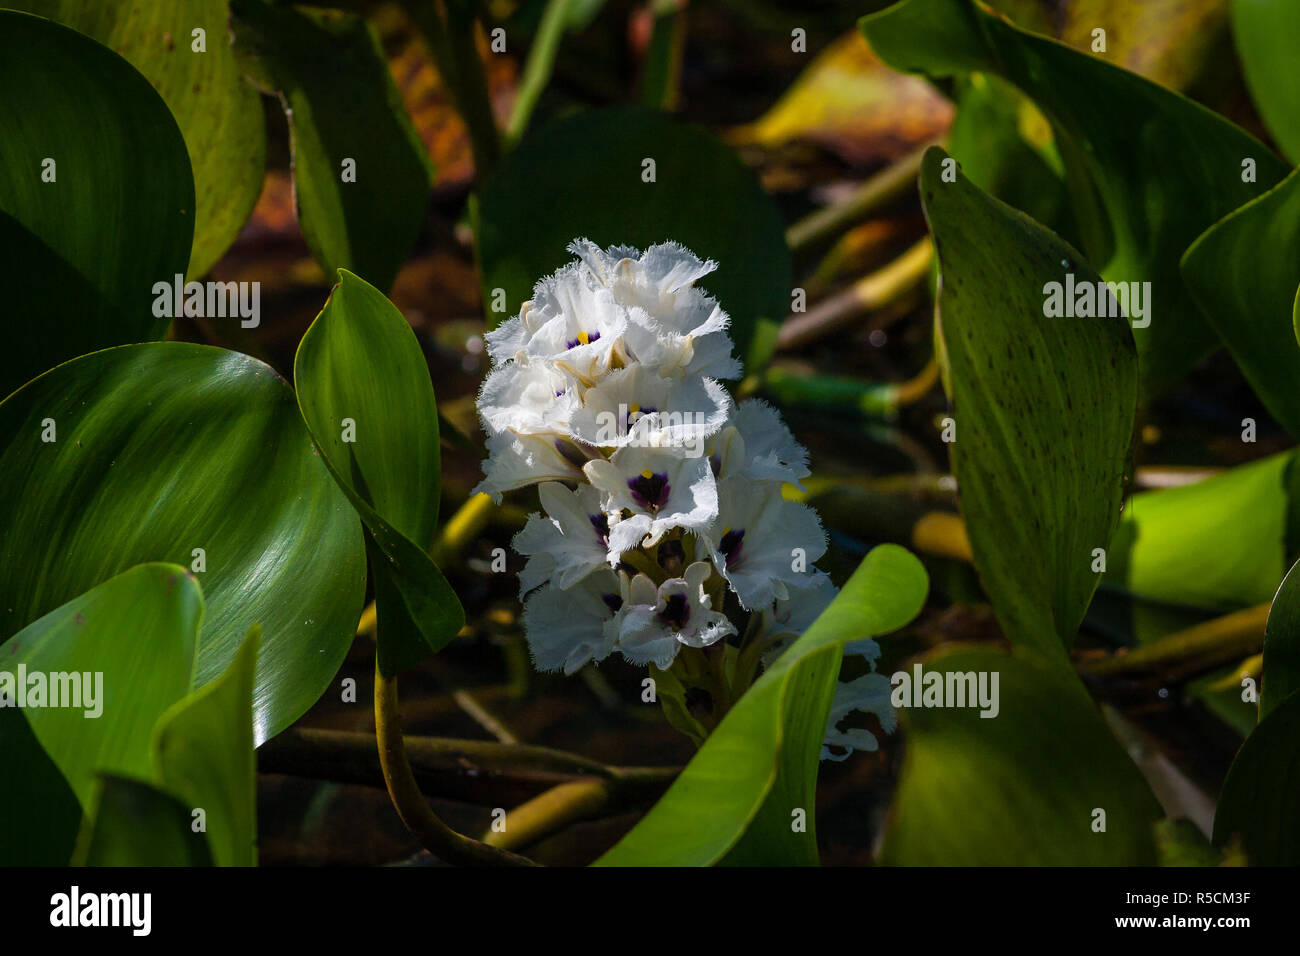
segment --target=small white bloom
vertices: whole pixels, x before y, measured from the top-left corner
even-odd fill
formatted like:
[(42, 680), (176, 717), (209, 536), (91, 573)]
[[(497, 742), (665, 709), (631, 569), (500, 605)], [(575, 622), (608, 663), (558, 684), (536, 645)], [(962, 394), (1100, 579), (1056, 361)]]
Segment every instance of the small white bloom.
[(486, 336), (490, 356), (497, 365), (522, 356), (551, 361), (572, 374), (584, 384), (590, 384), (613, 367), (628, 321), (627, 310), (618, 304), (610, 291), (594, 281), (586, 267), (580, 262), (570, 264), (538, 283), (532, 299), (524, 303), (519, 316), (505, 322)]
[(488, 456), (484, 464), (485, 478), (473, 489), (472, 494), (486, 492), (499, 504), (503, 493), (545, 481), (582, 480), (582, 467), (587, 456), (567, 439), (542, 436), (521, 435), (507, 429), (489, 436), (486, 443)]
[(827, 573), (815, 569), (805, 586), (791, 587), (787, 599), (775, 601), (772, 606), (764, 610), (764, 624), (762, 632), (775, 640), (762, 657), (764, 667), (770, 667), (783, 652), (808, 629), (834, 599), (838, 592)]
[(663, 372), (691, 376), (700, 374), (722, 379), (737, 378), (742, 369), (732, 354), (732, 344), (726, 330), (730, 319), (714, 299), (694, 287), (694, 282), (718, 268), (715, 262), (703, 261), (678, 243), (668, 242), (649, 247), (642, 253), (632, 247), (614, 246), (605, 251), (584, 238), (571, 244), (569, 249), (579, 256), (597, 282), (611, 291), (616, 301), (626, 309), (630, 321), (624, 337), (629, 354), (637, 361)]
[(641, 665), (653, 663), (662, 669), (670, 666), (680, 646), (706, 647), (738, 631), (725, 615), (711, 609), (711, 600), (703, 587), (713, 570), (707, 562), (696, 562), (687, 567), (680, 578), (670, 578), (656, 588), (652, 580), (641, 573), (631, 580), (626, 601), (618, 615), (618, 648), (630, 662)]
[(569, 420), (579, 403), (577, 389), (562, 371), (546, 363), (523, 358), (503, 365), (493, 370), (485, 380), (478, 397), (478, 410), (486, 431), (490, 435), (508, 429), (520, 434), (533, 435), (568, 435)]
[(812, 585), (813, 563), (826, 552), (826, 537), (815, 511), (805, 505), (787, 500), (782, 496), (781, 485), (774, 482), (756, 484), (742, 476), (731, 476), (718, 483), (718, 515), (702, 536), (715, 564), (735, 591), (743, 607), (749, 610), (762, 609), (777, 599), (789, 598), (788, 584), (797, 587)]
[[(896, 716), (890, 703), (891, 683), (885, 675), (873, 672), (837, 685), (829, 717), (827, 732), (822, 749), (821, 758), (839, 762), (847, 758), (853, 750), (874, 751), (879, 747), (875, 734), (864, 728), (840, 729), (840, 724), (854, 711), (876, 715), (884, 732), (892, 733), (896, 726)], [(831, 749), (840, 748), (841, 752)]]
[(561, 590), (568, 589), (598, 569), (606, 566), (609, 531), (608, 519), (601, 505), (601, 494), (590, 485), (582, 484), (573, 492), (557, 482), (546, 482), (539, 487), (539, 496), (546, 515), (531, 515), (525, 526), (512, 541), (515, 551), (530, 557), (520, 575), (521, 595), (549, 580)]
[(526, 638), (535, 666), (542, 671), (562, 670), (571, 675), (589, 662), (598, 662), (611, 654), (618, 636), (615, 617), (622, 607), (627, 591), (627, 580), (606, 568), (601, 568), (566, 591), (550, 584), (532, 594), (525, 603), (523, 618)]
[(582, 406), (571, 415), (571, 434), (585, 443), (607, 447), (676, 445), (693, 450), (694, 458), (703, 455), (703, 441), (722, 427), (731, 410), (731, 401), (721, 383), (709, 378), (685, 380), (666, 378), (646, 366), (636, 365), (614, 371), (585, 393)]
[(740, 403), (728, 423), (724, 434), (734, 427), (737, 433), (717, 442), (718, 476), (725, 478), (735, 473), (756, 480), (770, 480), (792, 483), (801, 488), (801, 479), (809, 475), (807, 451), (796, 440), (775, 409), (762, 400), (753, 399)]
[(718, 513), (718, 492), (707, 457), (687, 457), (682, 449), (630, 446), (617, 450), (608, 461), (599, 459), (587, 463), (584, 473), (593, 486), (604, 494), (604, 509), (613, 516), (610, 523), (609, 560), (615, 564), (621, 554), (638, 546), (655, 544), (669, 531), (678, 528), (694, 531), (702, 531)]

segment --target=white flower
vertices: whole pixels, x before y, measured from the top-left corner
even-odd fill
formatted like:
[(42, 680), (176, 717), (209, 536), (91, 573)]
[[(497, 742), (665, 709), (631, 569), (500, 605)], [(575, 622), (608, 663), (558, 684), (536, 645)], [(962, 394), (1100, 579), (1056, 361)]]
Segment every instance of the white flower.
[[(840, 729), (839, 724), (854, 711), (876, 716), (884, 733), (892, 733), (897, 725), (896, 715), (891, 704), (891, 683), (885, 675), (873, 671), (882, 651), (874, 640), (863, 639), (846, 644), (843, 656), (860, 656), (867, 660), (873, 672), (838, 684), (830, 711), (826, 736), (823, 743), (821, 758), (838, 762), (847, 758), (854, 751), (876, 751), (878, 744), (875, 735), (864, 728)], [(839, 748), (844, 752), (838, 754), (832, 747)]]
[(742, 368), (732, 356), (732, 344), (726, 330), (730, 319), (715, 300), (693, 286), (694, 282), (718, 268), (713, 261), (703, 261), (679, 244), (670, 242), (648, 247), (644, 253), (628, 246), (614, 246), (605, 251), (583, 238), (571, 244), (569, 250), (579, 255), (595, 280), (612, 292), (616, 302), (626, 309), (630, 322), (624, 337), (631, 357), (666, 374), (673, 373), (689, 376), (701, 374), (724, 380), (739, 377)]
[(622, 553), (637, 547), (654, 545), (668, 532), (675, 529), (702, 531), (718, 513), (718, 492), (707, 457), (687, 457), (680, 449), (631, 446), (617, 450), (608, 461), (599, 459), (588, 462), (583, 471), (591, 484), (605, 495), (604, 508), (611, 515), (608, 559), (614, 564)]
[[(847, 758), (853, 750), (874, 751), (879, 747), (875, 735), (864, 728), (840, 729), (839, 725), (849, 714), (856, 711), (876, 715), (884, 732), (892, 733), (896, 725), (896, 718), (890, 702), (891, 684), (885, 675), (872, 672), (847, 682), (840, 682), (837, 686), (831, 708), (827, 731), (820, 758), (839, 762)], [(843, 752), (838, 754), (833, 748), (840, 748)]]
[(541, 361), (530, 361), (525, 358), (501, 366), (490, 373), (482, 386), (478, 398), (478, 410), (486, 431), (491, 435), (507, 429), (526, 435), (570, 434), (569, 420), (580, 401), (576, 388), (562, 371)]
[(749, 610), (765, 608), (775, 600), (789, 598), (788, 584), (797, 587), (812, 584), (813, 563), (826, 552), (826, 537), (815, 511), (805, 505), (786, 500), (782, 495), (781, 485), (771, 482), (757, 484), (737, 474), (718, 482), (718, 514), (703, 536), (714, 563), (735, 591), (743, 607)]
[(627, 579), (603, 567), (566, 591), (550, 584), (535, 593), (525, 602), (523, 618), (526, 638), (535, 666), (542, 671), (562, 670), (571, 675), (589, 662), (599, 662), (611, 653), (618, 636), (615, 617), (622, 607), (627, 593)]
[(506, 321), (485, 336), (492, 361), (498, 365), (522, 358), (546, 360), (569, 372), (584, 384), (590, 384), (613, 367), (623, 335), (628, 325), (627, 311), (616, 303), (611, 292), (596, 283), (582, 263), (573, 263), (538, 283), (534, 290), (534, 298), (524, 303), (519, 316)]
[(561, 590), (566, 590), (606, 564), (609, 530), (607, 517), (601, 506), (601, 494), (590, 485), (579, 485), (575, 493), (557, 482), (545, 482), (539, 488), (539, 496), (546, 515), (531, 515), (525, 526), (513, 540), (514, 550), (530, 557), (520, 575), (521, 595), (549, 580)]
[(801, 479), (809, 475), (807, 451), (796, 440), (775, 409), (762, 400), (752, 399), (738, 405), (723, 432), (715, 442), (711, 455), (717, 458), (716, 470), (722, 479), (737, 474), (756, 480), (788, 482), (802, 488)]
[(657, 587), (648, 576), (639, 574), (631, 580), (626, 601), (619, 613), (617, 647), (630, 662), (641, 665), (652, 663), (663, 669), (670, 666), (680, 646), (706, 647), (738, 631), (725, 615), (711, 609), (711, 600), (703, 587), (714, 569), (706, 562), (695, 562), (685, 569), (682, 577), (668, 579)]
[(581, 480), (586, 456), (580, 449), (567, 439), (544, 436), (520, 435), (508, 429), (489, 436), (486, 442), (488, 457), (484, 464), (485, 478), (473, 489), (472, 494), (487, 492), (497, 503), (501, 501), (502, 493), (545, 481)]
[(731, 401), (725, 390), (717, 381), (707, 378), (684, 380), (665, 378), (646, 366), (636, 365), (614, 371), (585, 393), (582, 405), (571, 416), (571, 435), (589, 444), (610, 447), (633, 445), (663, 446), (674, 445), (693, 450), (693, 457), (703, 456), (703, 440), (721, 429), (731, 410)]
[(804, 586), (790, 588), (788, 597), (764, 609), (764, 633), (775, 640), (762, 657), (764, 668), (771, 666), (780, 655), (815, 621), (834, 599), (838, 592), (827, 573), (814, 569)]

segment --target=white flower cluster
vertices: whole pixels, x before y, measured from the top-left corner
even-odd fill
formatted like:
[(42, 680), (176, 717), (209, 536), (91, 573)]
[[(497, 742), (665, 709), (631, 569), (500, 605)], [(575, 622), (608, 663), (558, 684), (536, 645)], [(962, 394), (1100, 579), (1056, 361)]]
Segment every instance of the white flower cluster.
[(644, 250), (618, 246), (603, 250), (585, 239), (568, 247), (579, 258), (538, 283), (519, 313), (486, 337), (492, 368), (479, 395), (479, 412), (488, 437), (484, 481), (477, 487), (499, 500), (503, 492), (537, 484), (544, 513), (531, 516), (513, 544), (528, 559), (520, 578), (526, 636), (537, 668), (571, 673), (618, 650), (630, 662), (669, 668), (682, 646), (705, 647), (740, 633), (736, 621), (758, 613), (765, 638), (799, 634), (836, 593), (827, 576), (812, 565), (826, 550), (826, 536), (813, 509), (783, 497), (782, 485), (808, 476), (807, 456), (773, 408), (756, 399), (734, 404), (720, 380), (740, 377), (727, 330), (729, 319), (718, 303), (693, 284), (717, 267), (674, 242)]

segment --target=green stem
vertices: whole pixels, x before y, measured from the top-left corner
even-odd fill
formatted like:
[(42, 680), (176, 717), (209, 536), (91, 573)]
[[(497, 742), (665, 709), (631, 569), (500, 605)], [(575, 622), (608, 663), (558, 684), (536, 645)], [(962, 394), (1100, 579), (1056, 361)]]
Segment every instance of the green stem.
[(525, 131), (534, 109), (550, 79), (571, 6), (572, 0), (548, 0), (542, 16), (520, 80), (516, 101), (507, 126), (506, 141), (511, 146), (520, 139)]
[(381, 768), (390, 797), (401, 819), (426, 849), (446, 863), (464, 865), (529, 866), (537, 864), (525, 858), (464, 836), (451, 829), (432, 811), (417, 784), (406, 754), (405, 744), (401, 731), (396, 677), (385, 677), (376, 665), (374, 690), (376, 735)]

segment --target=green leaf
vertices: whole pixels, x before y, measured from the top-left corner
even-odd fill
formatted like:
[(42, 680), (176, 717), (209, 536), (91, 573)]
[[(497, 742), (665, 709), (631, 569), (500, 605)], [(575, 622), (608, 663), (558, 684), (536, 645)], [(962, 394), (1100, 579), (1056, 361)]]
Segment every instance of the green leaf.
[(1137, 366), (1132, 339), (1125, 318), (1059, 318), (1044, 316), (1046, 283), (1062, 283), (1071, 272), (1079, 285), (1100, 280), (1079, 254), (1042, 226), (974, 187), (959, 170), (953, 182), (943, 181), (945, 154), (937, 146), (926, 153), (921, 170), (922, 201), (938, 250), (941, 279), (937, 323), (947, 361), (955, 434), (950, 453), (976, 566), (1004, 631), (1012, 642), (1064, 659), (1097, 585), (1094, 549), (1107, 549), (1118, 518), (1135, 411)]
[[(967, 0), (906, 0), (859, 22), (876, 53), (898, 69), (940, 77), (958, 76), (974, 70), (998, 74), (1021, 89), (1053, 123), (1066, 170), (1083, 252), (1109, 281), (1150, 282), (1155, 299), (1148, 302), (1150, 325), (1133, 329), (1141, 361), (1143, 405), (1181, 377), (1216, 345), (1215, 334), (1194, 306), (1179, 272), (1179, 260), (1187, 246), (1212, 223), (1281, 180), (1288, 170), (1265, 146), (1221, 117), (1175, 93), (1099, 59), (1022, 30)], [(1257, 160), (1257, 183), (1242, 182), (1242, 160)]]
[(1275, 706), (1243, 744), (1231, 766), (1220, 794), (1214, 824), (1213, 844), (1221, 848), (1238, 837), (1250, 864), (1257, 866), (1300, 866), (1300, 746), (1300, 693), (1293, 692)]
[(1263, 670), (1258, 719), (1262, 722), (1279, 703), (1300, 691), (1300, 573), (1300, 560), (1292, 566), (1277, 591), (1269, 611), (1263, 651)]
[(0, 353), (0, 397), (63, 360), (108, 346), (163, 337), (171, 319), (153, 314), (153, 285), (185, 272), (193, 230), (194, 188), (183, 139), (163, 100), (125, 60), (76, 31), (24, 13), (0, 11), (0, 167), (6, 171), (0, 182), (0, 283), (5, 288), (6, 342)]
[[(101, 771), (144, 779), (150, 775), (149, 743), (157, 718), (190, 690), (205, 604), (197, 581), (180, 567), (168, 564), (146, 564), (119, 574), (36, 620), (0, 645), (0, 692), (16, 703), (0, 708), (0, 754), (4, 754), (4, 786), (0, 790), (0, 861), (66, 863), (83, 809), (89, 809), (95, 786), (95, 773)], [(35, 755), (43, 750), (77, 799), (69, 806), (44, 762)], [(53, 707), (54, 674), (80, 675), (58, 683), (62, 706)], [(48, 685), (38, 705), (32, 695), (40, 684)], [(26, 738), (29, 733), (40, 746), (37, 752)]]
[(225, 674), (179, 701), (159, 718), (152, 739), (153, 774), (160, 786), (184, 801), (191, 815), (195, 809), (203, 809), (207, 836), (214, 862), (218, 866), (256, 866), (256, 764), (251, 716), (252, 712), (254, 673), (261, 636), (260, 627), (254, 624)]
[[(962, 650), (923, 661), (921, 673), (968, 673), (998, 675), (997, 717), (985, 718), (975, 707), (906, 707), (901, 709), (906, 745), (903, 767), (878, 862), (888, 865), (1024, 866), (1153, 865), (1157, 858), (1152, 826), (1162, 813), (1135, 764), (1129, 759), (1072, 673), (1034, 660), (985, 651)], [(1105, 810), (1105, 832), (1094, 831), (1095, 810)]]
[(0, 634), (7, 635), (136, 563), (168, 561), (195, 568), (204, 587), (207, 609), (196, 667), (196, 687), (225, 672), (251, 624), (260, 623), (266, 636), (258, 662), (255, 695), (255, 738), (259, 745), (301, 716), (329, 685), (351, 644), (364, 597), (365, 573), (362, 532), (354, 513), (315, 454), (290, 388), (270, 367), (245, 355), (206, 346), (173, 342), (124, 346), (83, 356), (43, 375), (0, 403), (0, 555)]
[[(231, 245), (251, 213), (262, 189), (266, 155), (265, 121), (258, 92), (244, 78), (230, 46), (226, 0), (120, 0), (111, 4), (87, 3), (83, 0), (21, 0), (17, 6), (57, 21), (90, 36), (129, 61), (159, 92), (183, 134), (193, 172), (196, 200), (193, 243), (187, 274), (195, 279), (205, 274)], [(195, 51), (193, 30), (203, 29), (203, 51)]]
[(82, 866), (174, 866), (197, 867), (212, 866), (212, 860), (205, 835), (193, 831), (190, 809), (171, 795), (148, 783), (110, 774), (101, 774), (97, 798), (79, 839), (73, 863)]
[[(729, 148), (701, 127), (683, 124), (664, 114), (640, 109), (613, 109), (587, 112), (533, 129), (490, 176), (481, 196), (478, 237), (485, 303), (493, 303), (495, 289), (505, 290), (505, 309), (490, 313), (493, 323), (516, 314), (537, 281), (575, 257), (565, 249), (572, 240), (585, 236), (603, 247), (616, 244), (644, 247), (669, 240), (680, 242), (702, 258), (716, 259), (720, 267), (698, 283), (732, 316), (731, 332), (740, 359), (746, 357), (760, 319), (779, 320), (790, 311), (791, 265), (780, 215), (755, 178)], [(644, 182), (645, 160), (654, 160), (654, 182)]]
[(1295, 387), (1296, 368), (1300, 368), (1300, 350), (1293, 323), (1293, 307), (1300, 282), (1300, 173), (1293, 173), (1279, 185), (1224, 218), (1204, 233), (1187, 251), (1182, 262), (1183, 277), (1206, 316), (1271, 414), (1294, 436), (1300, 436), (1300, 395)]
[(1300, 77), (1295, 68), (1295, 39), (1300, 33), (1300, 6), (1290, 0), (1232, 0), (1233, 31), (1247, 86), (1269, 131), (1291, 160), (1300, 163)]
[[(922, 607), (929, 583), (919, 560), (897, 545), (882, 545), (871, 551), (826, 611), (753, 685), (731, 709), (657, 805), (597, 865), (709, 865), (721, 859), (741, 842), (733, 862), (815, 863), (817, 859), (814, 808), (816, 773), (843, 643), (892, 632), (908, 623)], [(807, 832), (792, 833), (792, 812), (798, 808), (806, 811)]]
[(301, 413), (326, 464), (372, 534), (371, 565), (375, 569), (380, 665), (386, 674), (395, 674), (448, 643), (464, 624), (464, 611), (449, 584), (423, 549), (431, 545), (438, 515), (440, 484), (440, 455), (436, 401), (427, 363), (411, 328), (397, 308), (377, 289), (346, 270), (340, 270), (339, 283), (299, 345), (293, 369)]
[(1167, 604), (1224, 612), (1269, 602), (1286, 568), (1286, 542), (1289, 502), (1286, 477), (1294, 457), (1289, 451), (1233, 468), (1206, 480), (1179, 487), (1138, 493), (1129, 498), (1108, 555), (1105, 586)]
[[(424, 220), (432, 176), (431, 163), (404, 108), (374, 31), (361, 16), (333, 11), (309, 11), (252, 0), (230, 0), (236, 52), (257, 62), (260, 81), (279, 94), (290, 124), (295, 200), (302, 232), (310, 250), (328, 276), (345, 267), (383, 289), (389, 288), (414, 244)], [(346, 182), (349, 160), (354, 163), (355, 180)]]

